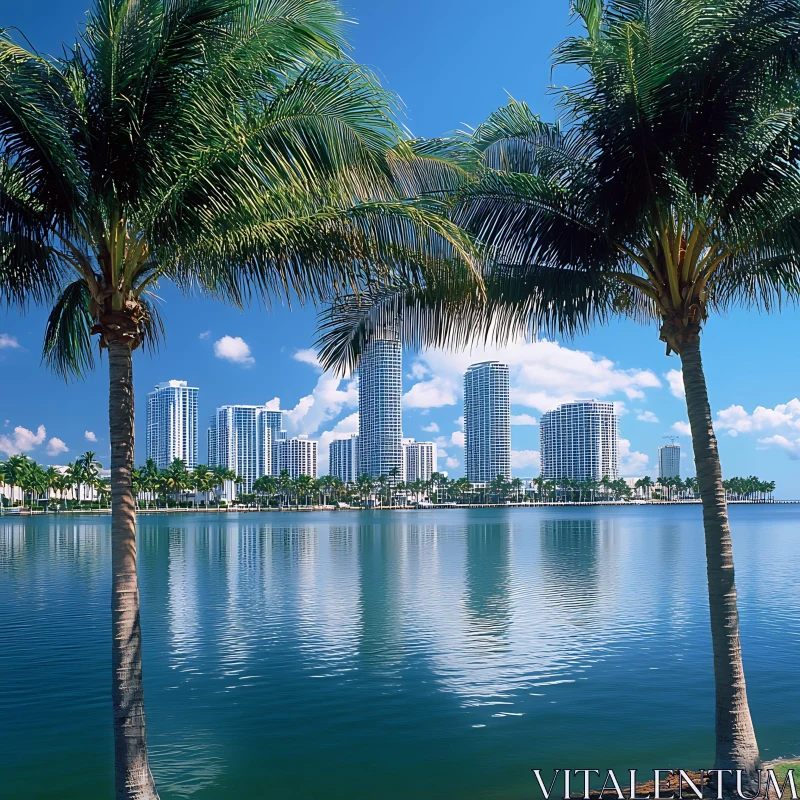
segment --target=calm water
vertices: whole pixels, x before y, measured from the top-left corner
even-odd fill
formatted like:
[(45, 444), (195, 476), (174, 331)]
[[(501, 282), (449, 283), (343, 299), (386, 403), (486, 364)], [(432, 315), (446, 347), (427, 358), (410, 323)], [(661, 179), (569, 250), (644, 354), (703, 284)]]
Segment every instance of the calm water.
[[(699, 508), (508, 510), (146, 517), (140, 521), (139, 542), (146, 692), (151, 763), (163, 798), (348, 798), (460, 798), (531, 798), (535, 793), (531, 767), (708, 767), (712, 766), (713, 702), (703, 547)], [(0, 780), (2, 797), (91, 800), (112, 795), (109, 630), (110, 537), (107, 518), (12, 519), (0, 517)], [(763, 755), (773, 757), (800, 752), (798, 649), (800, 642), (800, 506), (732, 508), (744, 654), (751, 704)]]

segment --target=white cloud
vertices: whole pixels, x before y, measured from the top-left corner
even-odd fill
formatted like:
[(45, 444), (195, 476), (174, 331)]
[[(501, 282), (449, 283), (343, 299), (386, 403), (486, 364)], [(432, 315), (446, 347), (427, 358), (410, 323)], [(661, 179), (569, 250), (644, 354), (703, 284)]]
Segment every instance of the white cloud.
[(43, 443), (46, 437), (46, 430), (44, 425), (40, 425), (35, 433), (21, 426), (17, 426), (14, 430), (11, 436), (6, 435), (0, 436), (0, 452), (4, 452), (9, 456), (14, 455), (32, 450)]
[(433, 433), (438, 433), (440, 430), (439, 426), (434, 422), (432, 422), (428, 425), (423, 427), (422, 430), (426, 432)]
[(204, 340), (210, 337), (211, 333), (211, 331), (209, 330), (205, 330), (207, 331), (204, 331), (199, 334), (199, 339)]
[(464, 415), (462, 415), (455, 420), (454, 419), (454, 424), (458, 425), (463, 431), (465, 424), (465, 419)]
[(462, 396), (464, 372), (471, 364), (486, 360), (497, 360), (509, 365), (512, 403), (545, 412), (562, 403), (576, 399), (607, 398), (622, 394), (630, 400), (643, 398), (645, 389), (660, 387), (661, 382), (651, 370), (622, 369), (609, 359), (589, 352), (571, 349), (550, 341), (512, 343), (504, 348), (477, 347), (468, 352), (456, 353), (446, 350), (429, 350), (419, 355), (411, 370), (412, 374), (420, 379), (405, 396), (406, 408), (436, 407), (457, 404)]
[(265, 404), (267, 409), (274, 411), (280, 410), (280, 401), (279, 397), (275, 397), (270, 400)]
[(800, 431), (800, 400), (795, 398), (787, 403), (776, 405), (773, 409), (761, 406), (756, 407), (752, 413), (748, 413), (742, 405), (733, 405), (719, 412), (715, 421), (716, 426), (732, 435), (739, 433), (746, 433), (784, 428)]
[(445, 462), (446, 467), (451, 468), (449, 469), (454, 469), (460, 466), (458, 459), (452, 457), (448, 457)]
[(296, 351), (293, 357), (296, 361), (307, 364), (316, 368), (320, 368), (321, 367), (317, 353), (312, 349), (303, 349)]
[(673, 369), (664, 374), (664, 376), (668, 383), (671, 393), (676, 397), (681, 399), (685, 398), (685, 390), (683, 382), (682, 370), (677, 370)]
[(97, 438), (95, 433), (91, 431), (87, 430), (86, 430), (84, 435), (86, 440), (90, 442), (97, 442)]
[[(358, 408), (358, 380), (354, 379), (346, 381), (329, 373), (323, 373), (319, 377), (313, 392), (299, 400), (295, 408), (284, 412), (286, 428), (289, 433), (315, 435), (321, 426), (334, 419), (346, 408)], [(344, 389), (340, 388), (344, 382)]]
[(255, 363), (255, 359), (252, 357), (249, 345), (240, 337), (233, 337), (226, 335), (215, 342), (214, 349), (216, 357), (249, 367)]
[(763, 445), (778, 447), (786, 452), (792, 460), (796, 460), (800, 459), (800, 438), (790, 439), (780, 434), (775, 435), (757, 440)]
[(421, 408), (426, 409), (457, 404), (458, 398), (456, 384), (448, 378), (434, 377), (415, 384), (403, 397), (403, 404), (405, 408)]
[(625, 439), (618, 439), (618, 450), (620, 465), (620, 474), (626, 477), (638, 477), (642, 475), (646, 472), (649, 462), (649, 458), (646, 454), (636, 451), (631, 450), (630, 440)]
[(637, 414), (637, 420), (644, 422), (651, 423), (658, 423), (659, 421), (658, 417), (651, 410), (645, 410), (641, 411)]
[(531, 450), (512, 450), (511, 455), (511, 467), (517, 469), (531, 469), (537, 472), (540, 470), (540, 455), (539, 451)]
[(0, 349), (21, 349), (21, 346), (18, 342), (16, 338), (7, 334), (0, 334)]
[(463, 448), (465, 443), (465, 435), (463, 431), (456, 431), (451, 434), (450, 443), (456, 446)]
[(691, 437), (691, 429), (689, 423), (684, 421), (675, 422), (672, 426), (672, 430), (676, 432), (678, 435)]
[(613, 406), (614, 404), (614, 410), (617, 416), (622, 416), (628, 413), (628, 410), (624, 401), (614, 401)]
[(346, 438), (349, 434), (358, 433), (359, 423), (358, 413), (356, 412), (342, 419), (330, 430), (323, 432), (319, 437), (318, 442), (318, 473), (320, 476), (328, 474), (329, 466), (329, 446), (331, 441), (338, 438)]
[(52, 437), (49, 441), (46, 450), (47, 454), (51, 456), (55, 456), (70, 450), (63, 441), (56, 437)]
[(538, 423), (537, 419), (531, 415), (527, 414), (521, 414), (517, 415), (511, 415), (511, 425), (524, 426), (530, 426), (537, 425)]

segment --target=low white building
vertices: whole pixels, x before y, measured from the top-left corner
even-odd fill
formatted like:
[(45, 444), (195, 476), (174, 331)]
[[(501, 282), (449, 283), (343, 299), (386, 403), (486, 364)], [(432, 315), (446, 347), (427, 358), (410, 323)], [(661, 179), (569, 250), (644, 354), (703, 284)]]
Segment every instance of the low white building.
[(417, 442), (413, 439), (403, 439), (403, 480), (407, 483), (417, 481), (429, 481), (433, 473), (438, 471), (438, 454), (436, 442)]
[(278, 440), (276, 449), (278, 465), (277, 464), (278, 474), (286, 471), (293, 480), (302, 475), (306, 475), (316, 479), (318, 475), (318, 441), (308, 439), (306, 435)]
[(345, 483), (355, 483), (359, 474), (359, 435), (354, 433), (347, 437), (331, 440), (329, 447), (329, 474)]

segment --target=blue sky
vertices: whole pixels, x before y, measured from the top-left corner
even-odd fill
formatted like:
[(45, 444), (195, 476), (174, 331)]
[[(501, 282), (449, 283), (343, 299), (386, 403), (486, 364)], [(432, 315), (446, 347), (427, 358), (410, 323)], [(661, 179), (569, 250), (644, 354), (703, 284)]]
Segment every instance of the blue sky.
[[(518, 344), (501, 353), (405, 353), (405, 435), (438, 440), (446, 455), (439, 464), (453, 476), (463, 475), (459, 417), (463, 414), (460, 381), (464, 366), (487, 355), (509, 361), (512, 375), (514, 473), (523, 476), (537, 475), (538, 416), (561, 400), (592, 396), (619, 402), (624, 473), (655, 475), (655, 454), (667, 435), (678, 435), (685, 452), (682, 474), (694, 474), (685, 428), (686, 414), (683, 399), (672, 392), (678, 358), (666, 358), (656, 330), (620, 321), (572, 342)], [(432, 136), (479, 123), (511, 93), (550, 119), (554, 114), (550, 85), (549, 52), (568, 33), (569, 1), (505, 0), (501, 13), (487, 13), (486, 4), (475, 0), (349, 0), (344, 7), (359, 23), (352, 27), (353, 57), (376, 70), (385, 84), (403, 99), (406, 124), (415, 135)], [(313, 362), (314, 316), (310, 310), (276, 307), (270, 314), (255, 308), (243, 313), (209, 301), (183, 298), (168, 287), (161, 287), (167, 342), (154, 357), (137, 353), (134, 366), (137, 391), (137, 458), (143, 461), (145, 395), (156, 382), (181, 378), (200, 388), (201, 419), (206, 419), (218, 404), (264, 402), (279, 396), (291, 429), (327, 441), (336, 433), (355, 429), (355, 384), (322, 375)], [(709, 322), (703, 338), (704, 358), (726, 476), (755, 474), (778, 482), (778, 496), (800, 499), (800, 407), (798, 386), (797, 311), (789, 308), (779, 315), (767, 316), (742, 311)], [(104, 363), (87, 381), (66, 385), (39, 365), (45, 312), (35, 310), (25, 316), (0, 310), (0, 459), (13, 450), (25, 452), (44, 463), (63, 463), (91, 447), (108, 463), (107, 376)], [(43, 52), (60, 52), (61, 41), (73, 41), (89, 0), (0, 0), (0, 26), (16, 26)], [(205, 436), (201, 430), (200, 455), (205, 457)]]

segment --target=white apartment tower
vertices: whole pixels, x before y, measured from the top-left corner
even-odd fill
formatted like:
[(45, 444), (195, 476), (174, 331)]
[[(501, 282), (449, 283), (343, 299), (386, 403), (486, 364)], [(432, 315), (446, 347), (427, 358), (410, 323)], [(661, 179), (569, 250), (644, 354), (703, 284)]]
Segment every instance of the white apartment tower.
[(345, 483), (355, 483), (359, 474), (359, 436), (352, 433), (349, 437), (331, 440), (329, 447), (329, 474)]
[(467, 479), (472, 483), (489, 483), (500, 475), (507, 479), (511, 478), (511, 440), (509, 366), (495, 361), (487, 361), (470, 366), (464, 376), (465, 471)]
[(277, 444), (278, 474), (285, 470), (288, 472), (290, 478), (295, 479), (302, 475), (306, 475), (316, 479), (318, 475), (318, 441), (310, 440), (305, 436), (280, 439)]
[(241, 493), (250, 493), (255, 480), (262, 476), (272, 474), (273, 440), (268, 416), (269, 412), (265, 406), (251, 405), (229, 405), (218, 408), (211, 419), (208, 432), (208, 466), (223, 466), (235, 472), (242, 479), (235, 489)]
[(423, 481), (428, 481), (433, 473), (438, 471), (438, 457), (437, 446), (435, 442), (417, 442), (412, 439), (403, 439), (403, 478), (404, 482)]
[(159, 469), (165, 469), (176, 459), (182, 459), (189, 470), (193, 470), (198, 462), (198, 388), (188, 386), (187, 381), (172, 380), (159, 384), (148, 395), (147, 414), (146, 449), (147, 458), (153, 460)]
[(542, 415), (540, 421), (541, 477), (547, 479), (601, 480), (605, 476), (615, 480), (619, 475), (618, 444), (618, 422), (613, 403), (589, 400), (564, 404), (553, 410)]
[(384, 476), (391, 477), (395, 468), (400, 476), (403, 466), (402, 435), (402, 349), (396, 332), (387, 329), (367, 344), (361, 358), (359, 369), (359, 472), (374, 477)]
[(658, 477), (663, 479), (680, 477), (680, 444), (670, 444), (658, 448)]

